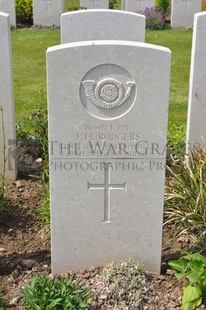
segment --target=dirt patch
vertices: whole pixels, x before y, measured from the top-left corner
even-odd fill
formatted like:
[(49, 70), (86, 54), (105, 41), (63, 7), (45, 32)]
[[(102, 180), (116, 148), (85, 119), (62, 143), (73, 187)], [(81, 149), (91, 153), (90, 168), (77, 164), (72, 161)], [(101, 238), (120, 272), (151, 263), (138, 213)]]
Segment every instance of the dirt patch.
[[(23, 146), (19, 151), (21, 161), (19, 179), (15, 182), (7, 184), (6, 191), (6, 196), (8, 200), (8, 205), (7, 212), (1, 215), (0, 222), (0, 285), (5, 303), (5, 309), (21, 309), (21, 303), (20, 296), (22, 284), (26, 282), (36, 273), (45, 274), (50, 274), (50, 242), (47, 234), (45, 233), (42, 221), (39, 215), (39, 211), (42, 195), (41, 181), (27, 177), (31, 173), (37, 173), (41, 167), (41, 161), (36, 159), (42, 158), (37, 146), (26, 151)], [(179, 237), (174, 241), (170, 240), (174, 233), (169, 229), (165, 229), (163, 237), (162, 268), (162, 275), (147, 273), (145, 283), (147, 290), (144, 298), (138, 307), (122, 308), (119, 306), (115, 306), (115, 302), (110, 295), (105, 293), (105, 288), (101, 287), (99, 283), (99, 278), (102, 268), (98, 268), (81, 272), (77, 274), (70, 274), (71, 277), (82, 279), (89, 287), (93, 295), (93, 303), (91, 309), (95, 310), (100, 309), (126, 310), (127, 309), (131, 310), (135, 309), (146, 310), (180, 309), (182, 292), (182, 283), (174, 278), (174, 272), (168, 269), (168, 261), (179, 257), (182, 249), (186, 249), (192, 247), (192, 239), (187, 235)], [(200, 309), (206, 309), (204, 305)]]

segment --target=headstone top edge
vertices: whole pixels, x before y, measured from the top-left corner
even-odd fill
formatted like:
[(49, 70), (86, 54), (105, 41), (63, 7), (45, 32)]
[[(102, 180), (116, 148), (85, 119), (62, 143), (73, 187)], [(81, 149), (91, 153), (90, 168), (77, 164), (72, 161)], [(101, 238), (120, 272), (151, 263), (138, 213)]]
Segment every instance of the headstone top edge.
[(199, 12), (194, 14), (194, 20), (198, 19), (199, 18), (206, 17), (206, 11), (202, 12)]
[(142, 47), (153, 50), (156, 50), (169, 53), (170, 54), (171, 54), (171, 50), (169, 48), (161, 46), (151, 44), (142, 42), (127, 41), (121, 40), (96, 40), (92, 41), (84, 41), (67, 43), (54, 46), (48, 48), (47, 50), (47, 54), (54, 51), (67, 49), (68, 48), (78, 47), (101, 46), (105, 45), (108, 46), (115, 46), (122, 45), (130, 47)]
[(69, 16), (76, 15), (80, 14), (80, 15), (92, 13), (92, 14), (97, 13), (115, 14), (124, 15), (128, 15), (140, 18), (145, 19), (145, 16), (143, 14), (135, 13), (127, 11), (118, 10), (108, 9), (89, 9), (85, 10), (79, 10), (70, 12), (66, 12), (61, 14), (61, 18), (62, 16), (63, 18)]

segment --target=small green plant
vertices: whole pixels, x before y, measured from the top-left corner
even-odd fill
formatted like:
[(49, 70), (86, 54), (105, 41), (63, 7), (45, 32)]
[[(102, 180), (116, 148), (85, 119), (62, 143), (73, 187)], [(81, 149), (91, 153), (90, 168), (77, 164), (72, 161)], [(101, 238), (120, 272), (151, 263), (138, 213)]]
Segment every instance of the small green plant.
[(172, 157), (175, 161), (183, 160), (184, 159), (185, 151), (185, 141), (186, 127), (183, 123), (182, 125), (177, 125), (173, 123), (169, 122), (168, 131), (167, 146), (169, 154), (168, 161), (170, 162)]
[(16, 0), (16, 11), (17, 21), (20, 22), (31, 21), (32, 19), (33, 12), (32, 7), (32, 0)]
[(0, 105), (1, 122), (2, 140), (2, 144), (3, 148), (2, 153), (2, 162), (0, 163), (0, 167), (2, 172), (0, 174), (0, 183), (1, 181), (0, 190), (0, 198), (1, 200), (4, 199), (5, 190), (5, 186), (6, 170), (6, 164), (7, 160), (6, 155), (6, 148), (5, 131), (4, 120), (3, 107), (1, 106)]
[(179, 272), (176, 275), (177, 279), (186, 278), (183, 288), (183, 294), (181, 310), (192, 310), (201, 305), (206, 299), (206, 258), (197, 252), (193, 254), (189, 254), (182, 257), (180, 259), (169, 262), (170, 267)]
[(41, 204), (40, 211), (41, 216), (43, 220), (46, 231), (49, 232), (50, 230), (50, 201), (49, 188), (48, 184), (46, 185), (44, 185), (44, 193), (43, 200)]
[(4, 220), (2, 222), (4, 222), (5, 218), (11, 209), (9, 211), (8, 206), (8, 201), (5, 197), (5, 190), (6, 172), (6, 165), (7, 161), (6, 154), (6, 145), (5, 132), (4, 119), (3, 108), (4, 107), (0, 106), (0, 116), (1, 130), (2, 142), (1, 140), (2, 146), (2, 162), (0, 162), (0, 167), (1, 171), (0, 176), (0, 218)]
[[(37, 112), (31, 115), (29, 119), (30, 125), (27, 121), (16, 124), (17, 140), (17, 146), (25, 145), (29, 146), (32, 141), (37, 143), (40, 147), (40, 151), (43, 162), (39, 176), (35, 175), (35, 178), (41, 179), (43, 186), (48, 181), (49, 177), (49, 165), (48, 142), (48, 121), (47, 110), (44, 106), (45, 98), (44, 94), (42, 90), (39, 91), (42, 100), (42, 104), (38, 107)], [(25, 129), (29, 124), (34, 130), (31, 132)]]
[(34, 123), (33, 123), (35, 130), (35, 137), (37, 141), (38, 141), (41, 148), (41, 151), (43, 159), (43, 166), (40, 177), (43, 183), (48, 181), (49, 177), (49, 163), (48, 144), (48, 123), (47, 110), (40, 106), (34, 118)]
[(68, 278), (51, 278), (47, 276), (40, 275), (36, 275), (32, 280), (30, 285), (24, 285), (23, 290), (23, 310), (35, 310), (72, 310), (89, 309), (89, 305), (91, 301), (90, 293), (88, 289), (78, 281), (73, 281)]
[(109, 3), (109, 8), (112, 9), (118, 9), (116, 10), (121, 9), (121, 1), (119, 0), (110, 0)]
[(165, 15), (168, 15), (170, 12), (171, 0), (156, 0), (155, 3), (155, 7), (159, 10), (163, 12), (164, 12)]
[(27, 125), (28, 121), (24, 121), (24, 122), (17, 123), (16, 126), (16, 134), (17, 142), (17, 146), (20, 146), (25, 144), (25, 141), (31, 140), (35, 140), (35, 135), (28, 130), (27, 132), (25, 129)]
[(195, 151), (184, 161), (177, 165), (175, 163), (172, 167), (168, 169), (171, 175), (168, 186), (166, 187), (165, 214), (165, 225), (168, 224), (173, 225), (175, 230), (180, 233), (187, 231), (196, 238), (205, 239), (206, 235), (206, 160), (206, 153), (200, 150)]

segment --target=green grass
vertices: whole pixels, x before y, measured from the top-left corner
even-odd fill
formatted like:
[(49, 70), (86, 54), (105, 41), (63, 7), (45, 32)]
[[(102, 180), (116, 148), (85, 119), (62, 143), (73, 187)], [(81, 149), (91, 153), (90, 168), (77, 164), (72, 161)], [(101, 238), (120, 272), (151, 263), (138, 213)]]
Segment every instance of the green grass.
[(79, 0), (66, 0), (65, 3), (65, 11), (71, 10), (71, 9), (75, 8), (79, 8)]
[[(35, 113), (42, 101), (41, 89), (46, 95), (46, 51), (49, 46), (60, 44), (60, 34), (59, 30), (13, 30), (12, 35), (13, 63), (14, 71), (15, 102), (16, 114), (16, 121), (19, 122), (25, 120), (33, 113)], [(170, 123), (177, 125), (184, 124), (186, 121), (189, 79), (190, 60), (192, 36), (192, 30), (166, 30), (162, 31), (146, 31), (146, 42), (171, 48), (172, 54), (171, 86), (170, 89), (170, 110), (169, 115)], [(46, 107), (46, 99), (44, 104)]]
[(12, 46), (13, 60), (14, 82), (15, 98), (16, 120), (17, 123), (29, 117), (33, 112), (34, 114), (42, 101), (42, 96), (40, 90), (42, 90), (46, 95), (46, 51), (49, 46), (52, 46), (60, 43), (60, 37), (59, 30), (14, 30), (12, 33)]
[(171, 122), (177, 125), (182, 124), (186, 122), (187, 107), (189, 86), (189, 82), (190, 60), (191, 54), (192, 32), (191, 30), (165, 30), (161, 31), (147, 31), (146, 42), (167, 47), (172, 51), (171, 83), (170, 86), (170, 109), (169, 118)]

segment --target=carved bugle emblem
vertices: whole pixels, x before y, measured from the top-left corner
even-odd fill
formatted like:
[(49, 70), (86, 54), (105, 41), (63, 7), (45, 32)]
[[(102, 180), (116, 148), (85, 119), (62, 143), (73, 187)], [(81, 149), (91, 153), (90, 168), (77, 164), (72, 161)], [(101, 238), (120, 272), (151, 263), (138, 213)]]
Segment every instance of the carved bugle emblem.
[(101, 80), (97, 83), (96, 81), (92, 80), (86, 80), (82, 81), (85, 90), (86, 96), (90, 102), (99, 107), (106, 109), (111, 109), (117, 107), (118, 107), (124, 103), (130, 96), (132, 91), (133, 86), (135, 85), (135, 81), (130, 81), (126, 82), (127, 88), (126, 90), (124, 86), (120, 81), (119, 81), (113, 78), (106, 78)]

